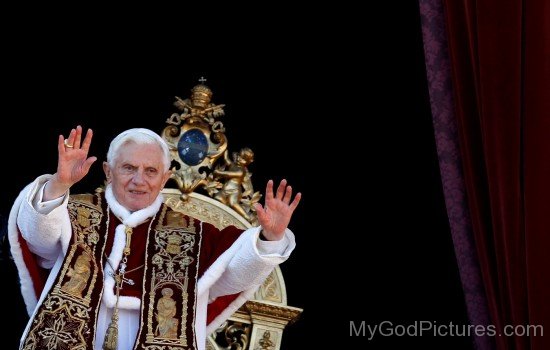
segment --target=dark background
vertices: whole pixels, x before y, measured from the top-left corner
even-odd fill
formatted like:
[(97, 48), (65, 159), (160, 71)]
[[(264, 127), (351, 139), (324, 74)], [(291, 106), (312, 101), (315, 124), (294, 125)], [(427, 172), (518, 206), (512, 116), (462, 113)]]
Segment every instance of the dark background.
[[(144, 17), (124, 17), (124, 26), (109, 16), (83, 22), (80, 17), (63, 26), (53, 21), (30, 32), (29, 36), (8, 36), (4, 55), (1, 145), (5, 184), (0, 209), (4, 218), (20, 189), (40, 174), (56, 172), (56, 138), (78, 124), (96, 131), (90, 153), (104, 159), (110, 139), (128, 127), (145, 127), (160, 132), (173, 111), (174, 96), (185, 98), (202, 75), (214, 92), (213, 103), (226, 104), (223, 120), (232, 151), (248, 146), (255, 151), (255, 162), (250, 166), (257, 191), (262, 190), (267, 179), (285, 179), (304, 195), (291, 224), (299, 244), (293, 256), (281, 267), (286, 280), (289, 304), (305, 309), (300, 320), (284, 332), (283, 349), (313, 348), (326, 349), (352, 348), (387, 349), (405, 346), (441, 349), (470, 349), (470, 339), (462, 337), (378, 337), (370, 341), (365, 337), (350, 337), (350, 320), (374, 325), (385, 320), (406, 326), (417, 321), (435, 321), (439, 324), (466, 324), (464, 303), (443, 201), (428, 100), (418, 8), (414, 2), (406, 2), (396, 9), (379, 5), (361, 13), (327, 9), (322, 15), (278, 9), (276, 19), (268, 19), (267, 14), (211, 28), (211, 22), (187, 24), (166, 18), (160, 27)], [(10, 326), (2, 328), (2, 339), (14, 348), (24, 323), (24, 313), (11, 263), (3, 260), (3, 314)], [(90, 191), (102, 182), (103, 176), (99, 161), (74, 192)]]

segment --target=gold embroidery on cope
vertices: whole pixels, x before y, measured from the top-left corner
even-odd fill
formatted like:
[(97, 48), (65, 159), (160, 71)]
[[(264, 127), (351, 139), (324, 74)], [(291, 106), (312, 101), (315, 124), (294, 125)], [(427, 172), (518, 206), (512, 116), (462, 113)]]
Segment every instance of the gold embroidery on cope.
[(172, 298), (173, 292), (172, 288), (164, 287), (161, 292), (163, 296), (159, 299), (157, 303), (156, 314), (157, 326), (155, 332), (155, 336), (160, 338), (171, 339), (177, 339), (177, 334), (178, 320), (174, 317), (176, 314), (176, 302)]
[(61, 287), (61, 290), (72, 295), (82, 298), (82, 293), (86, 287), (89, 278), (91, 274), (91, 263), (92, 259), (88, 253), (85, 251), (79, 255), (73, 267), (69, 267), (69, 269), (66, 275), (71, 278)]
[(59, 276), (45, 299), (36, 315), (23, 346), (23, 350), (40, 349), (70, 349), (85, 350), (90, 342), (90, 330), (87, 323), (91, 316), (90, 302), (94, 284), (100, 270), (94, 257), (98, 248), (99, 236), (97, 232), (101, 223), (102, 215), (101, 208), (92, 203), (91, 197), (85, 197), (71, 198), (68, 205), (73, 232), (73, 238)]
[[(185, 328), (188, 317), (188, 303), (189, 267), (196, 259), (192, 256), (196, 241), (196, 236), (194, 220), (190, 219), (188, 225), (183, 214), (170, 211), (166, 214), (166, 206), (160, 216), (154, 235), (154, 242), (155, 252), (151, 258), (152, 266), (148, 268), (152, 271), (149, 296), (143, 299), (148, 301), (148, 309), (153, 311), (148, 312), (146, 319), (146, 345), (143, 349), (158, 349), (187, 347), (189, 340)], [(165, 225), (160, 224), (166, 219)]]

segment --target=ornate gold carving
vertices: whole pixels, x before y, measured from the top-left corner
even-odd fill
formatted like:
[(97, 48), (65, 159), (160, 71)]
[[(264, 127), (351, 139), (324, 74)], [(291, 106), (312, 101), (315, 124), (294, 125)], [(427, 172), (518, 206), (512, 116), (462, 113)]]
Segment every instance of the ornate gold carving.
[(281, 292), (282, 288), (280, 286), (278, 282), (277, 270), (273, 270), (268, 276), (258, 290), (255, 295), (255, 299), (264, 300), (270, 301), (278, 303), (283, 303), (282, 293)]
[(215, 200), (200, 194), (194, 193), (190, 193), (186, 201), (181, 200), (179, 191), (174, 189), (164, 189), (163, 194), (166, 198), (165, 203), (172, 209), (211, 224), (221, 230), (228, 226), (233, 226), (244, 229), (250, 227), (250, 224), (233, 211), (226, 206)]
[[(265, 330), (262, 336), (257, 342), (255, 345), (254, 350), (273, 350), (276, 344), (276, 341), (274, 342), (276, 336), (275, 332), (271, 332), (269, 330)], [(272, 337), (272, 333), (274, 334), (273, 340)]]
[(253, 191), (253, 186), (251, 180), (252, 175), (248, 170), (248, 166), (254, 159), (254, 154), (250, 148), (244, 148), (238, 153), (233, 153), (233, 160), (228, 159), (227, 150), (224, 154), (225, 164), (214, 170), (213, 175), (214, 181), (224, 184), (219, 192), (216, 188), (211, 191), (215, 193), (214, 198), (229, 206), (254, 225), (257, 224), (253, 204), (259, 201), (261, 194)]
[(236, 349), (240, 350), (249, 348), (248, 347), (251, 329), (251, 326), (240, 322), (226, 321), (214, 332), (213, 337), (216, 345), (219, 349), (228, 350)]
[(292, 307), (273, 304), (260, 301), (249, 300), (245, 303), (244, 307), (249, 311), (253, 319), (255, 317), (268, 318), (274, 321), (277, 320), (281, 324), (290, 324), (296, 321), (300, 315), (303, 310), (299, 308)]
[[(221, 121), (215, 120), (224, 114), (223, 109), (224, 105), (216, 105), (209, 102), (212, 95), (211, 90), (204, 85), (197, 85), (192, 90), (191, 98), (183, 100), (177, 96), (174, 104), (182, 113), (173, 113), (166, 121), (169, 125), (163, 131), (162, 136), (167, 142), (171, 150), (172, 159), (179, 163), (179, 169), (173, 169), (174, 173), (172, 177), (177, 183), (179, 188), (184, 195), (194, 190), (199, 186), (205, 186), (207, 182), (205, 173), (198, 170), (205, 166), (211, 169), (215, 160), (221, 156), (227, 147), (227, 141), (224, 133), (225, 130)], [(178, 144), (182, 135), (186, 132), (193, 129), (203, 135), (208, 145), (208, 149), (198, 164), (188, 165), (179, 157), (178, 148)]]
[[(194, 191), (198, 188), (202, 188), (212, 197), (227, 205), (252, 224), (258, 223), (253, 205), (260, 199), (261, 194), (254, 191), (248, 166), (253, 160), (254, 155), (251, 149), (244, 148), (238, 152), (234, 152), (230, 160), (227, 148), (227, 141), (223, 124), (218, 118), (224, 115), (223, 106), (211, 103), (212, 91), (205, 84), (200, 84), (191, 89), (191, 97), (187, 99), (176, 98), (175, 105), (182, 113), (173, 113), (166, 121), (168, 125), (163, 131), (161, 135), (169, 146), (172, 160), (179, 165), (172, 168), (172, 177), (181, 193), (181, 198), (184, 202), (188, 200), (188, 194)], [(185, 161), (188, 154), (194, 156)], [(198, 144), (198, 151), (194, 150)]]
[(180, 116), (181, 121), (190, 118), (195, 122), (199, 119), (205, 122), (214, 124), (214, 119), (223, 116), (224, 112), (223, 108), (226, 105), (216, 105), (210, 102), (213, 94), (210, 88), (203, 84), (199, 84), (192, 88), (191, 93), (191, 98), (183, 100), (177, 96), (174, 105), (183, 112)]
[[(238, 152), (230, 152), (225, 134), (225, 128), (219, 117), (224, 115), (223, 106), (211, 103), (212, 91), (202, 82), (192, 89), (190, 98), (184, 100), (176, 96), (175, 106), (179, 109), (179, 113), (173, 113), (166, 121), (167, 125), (161, 135), (169, 144), (172, 160), (177, 164), (173, 169), (173, 177), (178, 189), (164, 189), (165, 203), (176, 212), (183, 213), (209, 223), (220, 229), (231, 225), (244, 229), (256, 224), (257, 220), (253, 205), (260, 200), (261, 194), (253, 190), (251, 175), (248, 168), (255, 158), (252, 150), (244, 148)], [(255, 301), (249, 301), (234, 314), (229, 322), (208, 338), (206, 345), (207, 350), (232, 349), (279, 349), (281, 334), (269, 327), (283, 328), (297, 319), (303, 310), (286, 306), (286, 290), (281, 270), (277, 267), (268, 277), (254, 295)], [(200, 162), (194, 165), (188, 165), (180, 157), (178, 146), (187, 132), (194, 133), (200, 137), (205, 136), (208, 147), (206, 153), (198, 153)], [(167, 236), (165, 250), (170, 257), (181, 253), (176, 247), (179, 238)], [(181, 224), (183, 217), (174, 214), (173, 218), (166, 218), (166, 226), (186, 226)], [(258, 329), (258, 323), (268, 325), (267, 329)], [(199, 189), (204, 190), (208, 196), (193, 192)], [(183, 158), (189, 153), (181, 152)], [(154, 306), (152, 298), (149, 308)], [(249, 339), (252, 333), (255, 339)], [(236, 332), (237, 328), (245, 331)], [(247, 343), (243, 344), (243, 338)]]

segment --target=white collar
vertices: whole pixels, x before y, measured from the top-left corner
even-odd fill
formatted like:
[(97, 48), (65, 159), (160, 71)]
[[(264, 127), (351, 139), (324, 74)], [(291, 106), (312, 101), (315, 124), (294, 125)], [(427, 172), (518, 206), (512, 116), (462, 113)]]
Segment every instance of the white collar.
[(144, 222), (149, 218), (154, 216), (160, 208), (164, 200), (162, 194), (159, 194), (155, 200), (151, 205), (147, 207), (134, 212), (131, 212), (120, 204), (116, 199), (113, 193), (112, 189), (111, 184), (108, 184), (106, 188), (105, 195), (106, 200), (109, 206), (112, 211), (121, 221), (125, 226), (131, 227), (135, 227)]

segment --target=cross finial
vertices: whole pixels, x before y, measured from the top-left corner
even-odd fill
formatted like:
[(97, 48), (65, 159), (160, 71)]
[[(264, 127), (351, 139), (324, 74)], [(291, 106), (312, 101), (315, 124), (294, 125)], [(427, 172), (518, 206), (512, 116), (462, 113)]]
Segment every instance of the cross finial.
[(128, 278), (124, 277), (124, 272), (122, 272), (118, 274), (116, 274), (111, 271), (111, 272), (108, 273), (114, 278), (115, 282), (115, 287), (118, 289), (123, 289), (124, 282), (125, 283), (129, 285), (134, 285), (135, 283), (133, 280)]
[(203, 84), (208, 80), (202, 76), (200, 77), (202, 78), (198, 79), (201, 84)]

